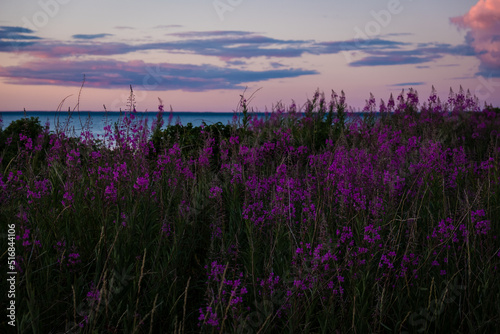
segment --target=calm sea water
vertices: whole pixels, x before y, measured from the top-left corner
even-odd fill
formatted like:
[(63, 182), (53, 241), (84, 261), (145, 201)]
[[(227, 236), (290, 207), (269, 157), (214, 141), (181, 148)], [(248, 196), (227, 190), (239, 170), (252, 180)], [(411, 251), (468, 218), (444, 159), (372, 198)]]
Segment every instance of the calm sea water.
[[(55, 131), (58, 124), (60, 129), (69, 129), (70, 134), (74, 134), (79, 135), (83, 129), (90, 129), (94, 135), (104, 135), (104, 127), (107, 125), (112, 125), (120, 119), (124, 114), (123, 112), (71, 112), (73, 113), (63, 112), (30, 111), (28, 112), (0, 112), (0, 117), (2, 120), (2, 128), (6, 128), (11, 122), (26, 117), (38, 117), (42, 125), (49, 124), (50, 131)], [(172, 116), (171, 124), (179, 123), (183, 125), (191, 123), (195, 126), (199, 126), (204, 122), (209, 125), (219, 122), (225, 125), (233, 122), (234, 117), (242, 117), (241, 113), (227, 112), (173, 112)], [(157, 117), (157, 112), (136, 112), (136, 117), (140, 119), (147, 119), (149, 127)], [(168, 124), (170, 112), (163, 113), (164, 127)], [(260, 118), (266, 117), (266, 113), (251, 113), (256, 115)]]
[[(119, 112), (72, 112), (69, 116), (68, 112), (41, 112), (31, 111), (29, 112), (0, 112), (0, 116), (3, 121), (2, 126), (4, 129), (13, 121), (26, 117), (38, 117), (42, 126), (48, 123), (51, 131), (55, 130), (58, 123), (60, 128), (67, 128), (72, 132), (80, 135), (82, 128), (87, 129), (87, 124), (94, 135), (98, 134), (103, 135), (105, 125), (112, 125), (120, 119), (124, 114)], [(171, 124), (179, 123), (183, 125), (191, 123), (195, 126), (199, 126), (204, 122), (209, 125), (219, 122), (226, 124), (231, 123), (236, 113), (231, 112), (172, 112), (173, 116)], [(157, 112), (139, 112), (135, 114), (138, 119), (147, 119), (148, 125), (152, 125), (157, 116)], [(167, 125), (170, 113), (166, 111), (163, 115), (164, 124)], [(264, 117), (264, 113), (259, 116)]]

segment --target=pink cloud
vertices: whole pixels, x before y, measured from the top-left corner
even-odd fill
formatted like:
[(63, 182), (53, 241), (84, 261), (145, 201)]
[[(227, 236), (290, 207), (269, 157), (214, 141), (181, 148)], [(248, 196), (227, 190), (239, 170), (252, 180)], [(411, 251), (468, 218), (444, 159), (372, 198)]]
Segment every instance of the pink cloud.
[(500, 0), (479, 0), (477, 4), (472, 7), (465, 16), (450, 18), (451, 22), (461, 28), (469, 29), (466, 39), (467, 43), (474, 49), (478, 57), (481, 61), (481, 66), (485, 69), (496, 71), (500, 71)]

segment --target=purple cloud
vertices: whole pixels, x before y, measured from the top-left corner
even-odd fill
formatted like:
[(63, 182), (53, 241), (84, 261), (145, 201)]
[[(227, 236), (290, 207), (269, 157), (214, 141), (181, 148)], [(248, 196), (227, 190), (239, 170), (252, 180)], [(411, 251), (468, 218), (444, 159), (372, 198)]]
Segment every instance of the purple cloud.
[(368, 66), (384, 66), (397, 65), (416, 64), (429, 62), (436, 59), (441, 58), (441, 56), (437, 55), (420, 56), (400, 55), (392, 55), (390, 56), (369, 56), (356, 61), (350, 63), (349, 65), (353, 67)]
[(244, 66), (247, 64), (243, 61), (239, 60), (235, 60), (233, 61), (227, 61), (226, 63), (230, 65), (237, 66)]
[(278, 62), (271, 62), (270, 65), (274, 68), (281, 68), (286, 66)]
[[(0, 27), (0, 52), (18, 51), (40, 58), (46, 59), (47, 68), (54, 70), (54, 75), (60, 75), (61, 79), (48, 76), (37, 62), (31, 62), (15, 68), (2, 68), (3, 77), (8, 77), (12, 83), (36, 82), (40, 84), (74, 84), (75, 77), (79, 85), (81, 74), (86, 73), (90, 79), (92, 75), (89, 69), (81, 66), (90, 66), (91, 71), (97, 67), (103, 74), (100, 80), (106, 85), (114, 86), (132, 83), (137, 86), (145, 72), (132, 66), (136, 62), (111, 62), (123, 68), (112, 67), (118, 74), (106, 70), (109, 66), (106, 60), (78, 61), (74, 59), (90, 56), (109, 57), (137, 52), (164, 51), (181, 54), (191, 54), (215, 57), (225, 61), (228, 65), (244, 65), (243, 61), (250, 58), (263, 57), (270, 59), (269, 65), (273, 70), (260, 72), (238, 69), (227, 69), (210, 66), (190, 65), (201, 73), (197, 79), (191, 72), (190, 68), (177, 64), (158, 64), (172, 72), (161, 79), (172, 84), (161, 83), (159, 87), (182, 89), (189, 89), (238, 88), (242, 83), (277, 78), (293, 77), (318, 73), (314, 70), (298, 69), (288, 69), (275, 58), (298, 58), (305, 54), (335, 54), (347, 51), (358, 51), (363, 54), (363, 58), (350, 62), (349, 66), (355, 67), (366, 66), (383, 66), (417, 64), (427, 63), (440, 58), (447, 54), (467, 56), (478, 54), (471, 45), (453, 45), (442, 43), (415, 44), (378, 38), (363, 40), (331, 41), (321, 42), (310, 40), (286, 40), (269, 37), (246, 31), (188, 31), (167, 35), (180, 39), (150, 43), (135, 43), (102, 41), (97, 39), (110, 36), (110, 33), (74, 35), (75, 41), (65, 42), (54, 40), (41, 40), (29, 29), (18, 27)], [(55, 64), (69, 64), (65, 73), (61, 73)], [(94, 82), (100, 82), (97, 74)], [(407, 34), (396, 34), (401, 37)], [(150, 64), (140, 66), (155, 66)], [(26, 71), (21, 70), (26, 65)], [(14, 41), (13, 36), (19, 38)]]
[(42, 38), (35, 36), (31, 35), (35, 32), (34, 31), (30, 29), (21, 27), (5, 26), (0, 26), (0, 39), (17, 40), (38, 40)]
[(388, 48), (395, 48), (397, 49), (401, 47), (411, 45), (407, 43), (388, 40), (380, 39), (369, 39), (365, 40), (361, 39), (356, 39), (354, 40), (340, 41), (322, 42), (314, 44), (318, 47), (317, 53), (322, 53), (331, 54), (338, 53), (344, 51), (374, 50), (385, 50)]
[(170, 33), (169, 35), (182, 38), (195, 38), (212, 37), (216, 37), (225, 36), (223, 37), (232, 36), (245, 36), (252, 35), (255, 33), (244, 31), (187, 31), (189, 32)]
[[(187, 31), (168, 35), (183, 38), (179, 40), (150, 43), (142, 43), (134, 44), (114, 42), (92, 41), (92, 43), (74, 42), (44, 41), (44, 43), (28, 43), (22, 45), (22, 51), (42, 58), (64, 58), (72, 56), (108, 56), (132, 53), (134, 52), (159, 50), (168, 52), (193, 54), (216, 57), (226, 61), (231, 61), (235, 59), (260, 57), (275, 58), (297, 58), (306, 53), (313, 54), (334, 54), (347, 51), (358, 51), (366, 53), (369, 57), (351, 63), (350, 66), (373, 66), (398, 64), (390, 61), (401, 58), (401, 64), (414, 64), (432, 60), (444, 54), (461, 55), (475, 55), (474, 49), (468, 45), (453, 46), (448, 44), (427, 43), (416, 46), (410, 43), (381, 39), (334, 41), (321, 42), (301, 40), (287, 40), (271, 38), (246, 31)], [(88, 40), (108, 36), (109, 34), (93, 34), (89, 35), (75, 35), (72, 37)], [(15, 32), (20, 27), (9, 27)], [(7, 50), (5, 45), (0, 51)], [(32, 31), (21, 31), (26, 34)]]
[(424, 85), (427, 83), (423, 82), (406, 82), (402, 83), (399, 83), (391, 85), (389, 86), (400, 87), (408, 87), (415, 86)]
[[(298, 57), (311, 50), (304, 45), (305, 41), (289, 40), (281, 40), (253, 34), (240, 32), (230, 32), (223, 37), (219, 37), (200, 39), (185, 39), (178, 41), (136, 44), (129, 44), (125, 43), (93, 41), (93, 43), (48, 41), (37, 43), (26, 44), (22, 51), (42, 58), (61, 58), (86, 55), (95, 56), (108, 56), (143, 51), (161, 50), (170, 52), (196, 54), (217, 57), (226, 61), (235, 58), (270, 57)], [(77, 35), (77, 37), (88, 39), (95, 37), (103, 37), (99, 35)], [(205, 36), (222, 36), (222, 32), (208, 32)]]
[(81, 39), (90, 40), (103, 38), (109, 36), (113, 36), (112, 34), (102, 33), (98, 34), (77, 34), (72, 36), (72, 38), (77, 39)]
[(0, 52), (19, 52), (20, 50), (32, 45), (36, 44), (36, 41), (43, 40), (39, 37), (33, 35), (34, 31), (30, 29), (21, 27), (0, 26)]
[(5, 78), (7, 83), (14, 84), (57, 85), (68, 85), (77, 86), (81, 85), (81, 79), (84, 73), (86, 77), (86, 85), (95, 88), (122, 88), (130, 85), (142, 87), (147, 90), (169, 90), (202, 91), (217, 89), (243, 89), (245, 83), (280, 78), (288, 78), (315, 74), (319, 72), (300, 69), (289, 69), (262, 71), (252, 71), (224, 68), (211, 65), (193, 65), (165, 63), (161, 64), (151, 64), (140, 61), (123, 62), (111, 60), (91, 60), (79, 61), (50, 59), (42, 61), (33, 61), (17, 66), (0, 67), (0, 77)]

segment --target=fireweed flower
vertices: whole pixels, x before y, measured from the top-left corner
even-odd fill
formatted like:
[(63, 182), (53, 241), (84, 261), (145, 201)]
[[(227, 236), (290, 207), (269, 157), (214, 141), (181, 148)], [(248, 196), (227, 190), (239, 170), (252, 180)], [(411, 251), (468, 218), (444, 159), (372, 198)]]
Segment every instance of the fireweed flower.
[[(219, 265), (217, 261), (213, 261), (211, 264), (210, 268), (210, 272), (206, 274), (208, 274), (208, 278), (209, 280), (218, 281), (216, 282), (220, 281), (220, 278), (218, 277), (222, 277), (223, 274), (226, 266), (222, 264)], [(205, 268), (207, 270), (209, 269), (208, 265), (206, 265)]]
[(222, 195), (222, 189), (220, 187), (216, 186), (215, 186), (211, 188), (210, 187), (210, 191), (209, 198), (214, 199), (214, 198), (218, 198), (221, 193)]
[(100, 292), (95, 285), (93, 281), (91, 283), (90, 289), (87, 293), (86, 297), (87, 301), (89, 301), (90, 304), (94, 304), (99, 302), (101, 297), (100, 294)]
[(379, 109), (380, 113), (384, 113), (387, 112), (387, 108), (383, 99), (380, 100)]
[(344, 243), (348, 240), (352, 238), (353, 238), (353, 233), (351, 227), (347, 226), (343, 226), (341, 232), (338, 228), (336, 231), (336, 235), (339, 236), (340, 234), (340, 239), (339, 237), (340, 243)]
[[(25, 247), (29, 246), (31, 245), (30, 236), (30, 229), (24, 229), (23, 235), (22, 237), (23, 243), (21, 244)], [(20, 239), (19, 237), (18, 239)]]
[(366, 104), (363, 110), (363, 112), (374, 112), (376, 108), (376, 102), (375, 98), (371, 92), (370, 94), (370, 99), (368, 100), (366, 100)]
[(384, 267), (384, 263), (389, 269), (393, 269), (394, 267), (393, 263), (390, 260), (387, 256), (388, 255), (383, 254), (381, 257), (379, 264), (379, 267), (382, 268)]
[(231, 145), (235, 145), (239, 144), (239, 137), (237, 136), (231, 136), (229, 140)]
[(70, 253), (68, 256), (68, 261), (67, 266), (70, 267), (74, 267), (78, 264), (81, 263), (80, 256), (80, 254), (78, 253)]
[(475, 224), (476, 234), (481, 235), (487, 235), (488, 231), (491, 230), (491, 224), (489, 220), (482, 220), (481, 218), (486, 216), (485, 211), (481, 209), (482, 210), (472, 211), (471, 214), (471, 219), (473, 224)]
[(66, 257), (64, 256), (66, 249), (66, 241), (62, 240), (63, 241), (59, 241), (52, 247), (56, 250), (57, 254), (57, 263), (62, 264), (62, 263)]
[(28, 223), (28, 213), (21, 208), (20, 212), (16, 214), (16, 218), (20, 219), (18, 220), (24, 223)]
[(62, 205), (66, 207), (67, 206), (71, 206), (73, 202), (73, 196), (70, 192), (66, 191), (63, 196), (63, 200), (61, 201)]
[(78, 149), (74, 150), (73, 148), (66, 156), (66, 161), (68, 165), (80, 164), (80, 153)]
[(227, 173), (232, 176), (231, 183), (231, 184), (240, 183), (243, 181), (242, 170), (242, 166), (239, 164), (222, 164), (221, 167), (221, 172)]
[(45, 179), (41, 181), (34, 181), (34, 186), (32, 191), (28, 186), (27, 192), (28, 204), (32, 204), (33, 203), (35, 199), (40, 199), (44, 196), (49, 194), (52, 187), (50, 180), (46, 179)]
[(110, 185), (106, 186), (104, 194), (105, 194), (105, 199), (107, 200), (116, 201), (117, 197), (117, 190), (115, 187), (113, 182), (112, 181)]
[(122, 222), (121, 220), (121, 225), (124, 227), (126, 227), (128, 219), (127, 215), (123, 212), (121, 212), (120, 215)]
[(145, 174), (145, 176), (143, 177), (138, 177), (133, 187), (140, 192), (143, 192), (147, 190), (149, 185), (149, 174)]
[(98, 159), (102, 157), (101, 153), (97, 151), (93, 151), (92, 153), (91, 151), (91, 156), (94, 161), (98, 161)]
[(198, 319), (200, 322), (198, 325), (201, 326), (201, 322), (206, 322), (209, 325), (213, 327), (217, 327), (219, 324), (217, 313), (212, 311), (212, 307), (208, 306), (207, 306), (205, 312), (202, 307), (199, 310), (199, 315)]
[(127, 180), (129, 176), (129, 171), (128, 171), (126, 162), (124, 162), (120, 164), (115, 164), (112, 174), (113, 174), (113, 179), (115, 182), (119, 182), (121, 180)]
[[(207, 278), (207, 282), (210, 302), (208, 304), (205, 309), (201, 308), (199, 309), (200, 315), (198, 318), (199, 322), (199, 326), (206, 324), (213, 327), (218, 327), (219, 323), (219, 318), (216, 311), (220, 306), (223, 309), (231, 308), (236, 315), (240, 312), (239, 307), (243, 302), (243, 296), (249, 292), (242, 282), (243, 274), (241, 271), (235, 279), (226, 279), (225, 277), (230, 276), (229, 272), (235, 274), (234, 270), (228, 270), (227, 265), (219, 265), (217, 261), (213, 261), (210, 267), (207, 265), (205, 266)], [(219, 287), (219, 293), (214, 293), (212, 285)]]
[[(226, 297), (232, 301), (230, 302), (233, 307), (238, 304), (243, 302), (243, 295), (247, 294), (248, 292), (245, 286), (241, 286), (242, 284), (241, 279), (237, 279), (233, 280), (225, 280), (224, 283), (228, 290), (230, 290), (230, 297)], [(229, 291), (225, 290), (224, 289), (223, 294), (224, 295), (225, 295), (229, 294)], [(244, 274), (240, 273), (240, 277), (244, 276), (242, 275)], [(239, 289), (239, 296), (238, 293), (238, 287)]]
[(21, 133), (19, 135), (21, 144), (22, 143), (24, 142), (25, 149), (28, 151), (32, 150), (33, 148), (33, 144), (32, 139), (28, 137)]
[(163, 235), (162, 236), (167, 238), (173, 234), (172, 227), (172, 225), (171, 224), (163, 223), (162, 228), (161, 226), (161, 231)]
[(213, 146), (215, 142), (214, 138), (209, 138), (206, 142), (205, 146), (206, 145), (200, 153), (198, 159), (198, 163), (200, 166), (207, 167), (209, 166), (210, 157), (214, 156), (213, 155)]
[[(278, 284), (280, 280), (280, 277), (272, 272), (271, 272), (268, 278), (266, 279), (259, 279), (259, 285), (263, 288), (269, 291), (270, 295), (273, 295)], [(259, 294), (261, 294), (261, 291), (259, 291)]]

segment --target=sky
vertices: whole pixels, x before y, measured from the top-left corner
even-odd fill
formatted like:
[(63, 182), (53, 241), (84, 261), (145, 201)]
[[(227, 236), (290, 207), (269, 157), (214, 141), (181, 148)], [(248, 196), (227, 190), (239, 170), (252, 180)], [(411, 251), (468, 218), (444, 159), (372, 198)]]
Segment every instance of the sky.
[(73, 108), (78, 104), (79, 110), (97, 111), (126, 109), (131, 84), (135, 92), (137, 111), (156, 111), (160, 100), (175, 111), (235, 111), (241, 95), (252, 98), (249, 105), (256, 111), (272, 111), (279, 101), (286, 106), (294, 102), (301, 107), (319, 89), (328, 97), (333, 90), (345, 92), (348, 105), (362, 109), (371, 92), (380, 101), (410, 88), (417, 89), (421, 101), (426, 101), (434, 85), (441, 98), (446, 100), (451, 87), (456, 93), (462, 87), (478, 97), (481, 102), (500, 107), (500, 0), (307, 0), (61, 0), (0, 0), (0, 111), (37, 111)]

